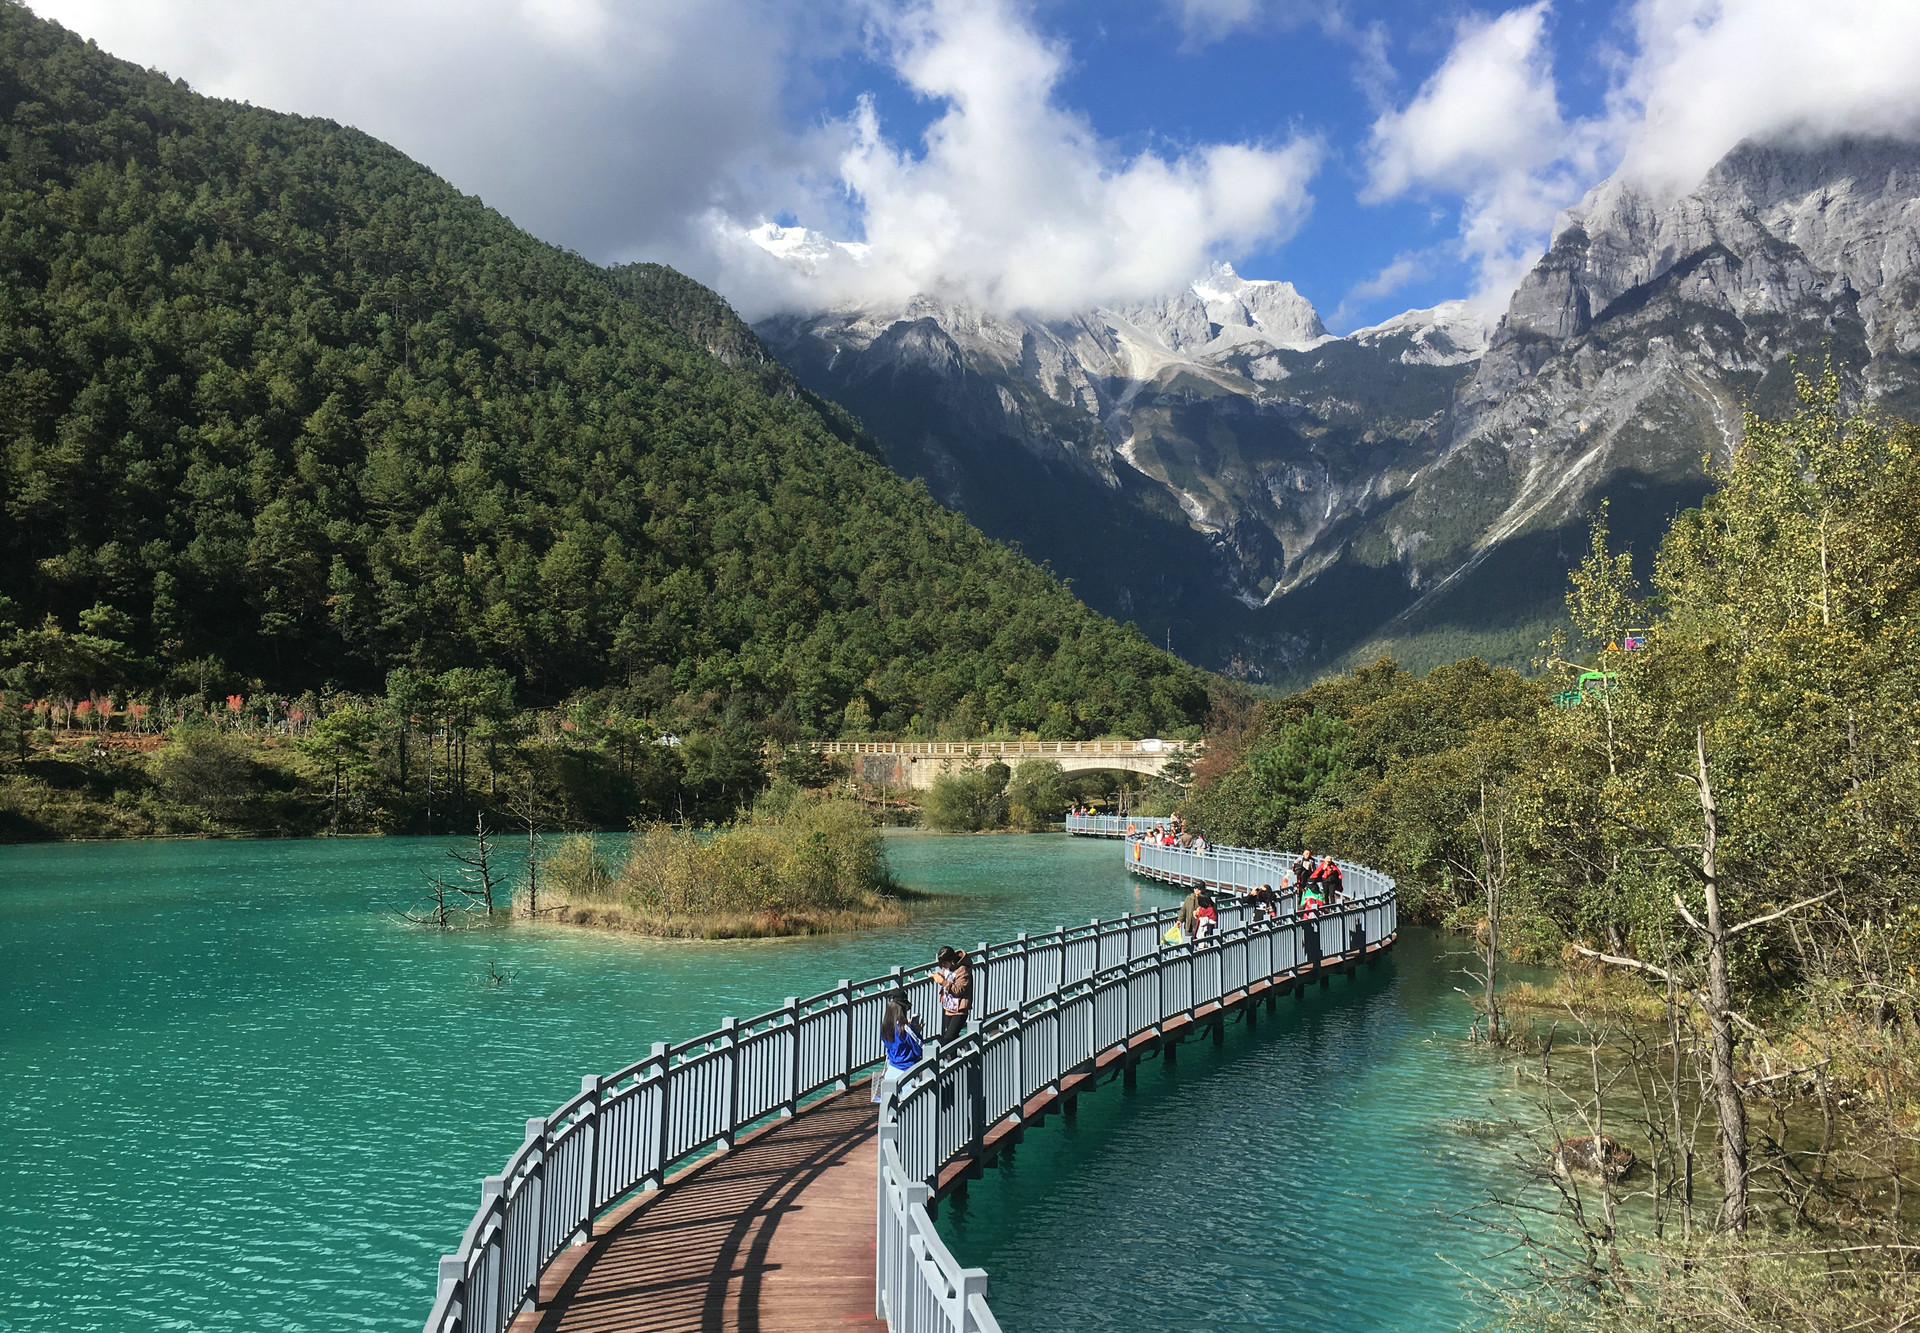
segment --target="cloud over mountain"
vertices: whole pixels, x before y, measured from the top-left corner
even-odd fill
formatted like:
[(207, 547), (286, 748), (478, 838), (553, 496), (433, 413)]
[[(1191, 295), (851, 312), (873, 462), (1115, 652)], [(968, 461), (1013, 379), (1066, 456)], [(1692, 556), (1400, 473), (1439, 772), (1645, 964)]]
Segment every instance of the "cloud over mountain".
[[(753, 290), (803, 306), (830, 301), (898, 301), (919, 292), (948, 292), (990, 309), (1064, 313), (1099, 303), (1142, 299), (1175, 290), (1217, 258), (1283, 239), (1305, 214), (1321, 147), (1308, 137), (1276, 145), (1243, 142), (1199, 144), (1175, 154), (1120, 155), (1086, 119), (1055, 100), (1068, 55), (1007, 4), (934, 0), (879, 20), (880, 47), (904, 87), (941, 107), (917, 154), (890, 139), (870, 98), (838, 128), (845, 140), (834, 171), (864, 246), (795, 280), (793, 269), (767, 264), (762, 247), (736, 244), (728, 258), (732, 290)], [(745, 237), (741, 220), (721, 212), (714, 218), (717, 234)]]
[(1839, 0), (1816, 6), (1797, 0), (1636, 0), (1621, 17), (1622, 50), (1589, 56), (1614, 65), (1605, 107), (1595, 116), (1567, 116), (1553, 73), (1553, 0), (1540, 1), (1493, 16), (1472, 12), (1458, 22), (1447, 56), (1405, 104), (1385, 110), (1371, 126), (1364, 200), (1382, 202), (1410, 195), (1460, 200), (1459, 251), (1479, 272), (1478, 304), (1498, 308), (1543, 248), (1555, 216), (1617, 167), (1622, 177), (1669, 197), (1692, 188), (1715, 162), (1743, 140), (1805, 141), (1852, 133), (1916, 137), (1920, 123), (1920, 7), (1907, 0)]

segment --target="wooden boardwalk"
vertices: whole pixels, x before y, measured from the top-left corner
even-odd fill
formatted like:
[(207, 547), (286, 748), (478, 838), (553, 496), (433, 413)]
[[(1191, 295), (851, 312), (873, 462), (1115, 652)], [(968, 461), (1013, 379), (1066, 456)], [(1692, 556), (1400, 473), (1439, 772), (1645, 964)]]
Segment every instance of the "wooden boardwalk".
[(782, 1333), (786, 1330), (885, 1330), (875, 1317), (876, 1111), (864, 1082), (852, 1091), (823, 1101), (742, 1140), (733, 1150), (681, 1172), (661, 1191), (646, 1194), (596, 1224), (594, 1240), (560, 1256), (541, 1283), (540, 1309), (517, 1319), (512, 1333)]
[[(851, 1092), (833, 1096), (745, 1138), (731, 1151), (679, 1172), (662, 1190), (641, 1195), (597, 1223), (592, 1242), (562, 1253), (541, 1281), (539, 1308), (516, 1319), (511, 1333), (800, 1333), (844, 1329), (884, 1333), (885, 1323), (875, 1317), (876, 1112), (864, 1080)], [(1391, 939), (1325, 958), (1317, 972), (1261, 980), (1138, 1036), (1068, 1074), (988, 1131), (973, 1158), (947, 1164), (938, 1177), (936, 1194), (951, 1191), (1059, 1109), (1071, 1107), (1078, 1095), (1154, 1053), (1169, 1055), (1181, 1042), (1238, 1014), (1251, 1024), (1262, 1005), (1372, 962), (1393, 945)]]

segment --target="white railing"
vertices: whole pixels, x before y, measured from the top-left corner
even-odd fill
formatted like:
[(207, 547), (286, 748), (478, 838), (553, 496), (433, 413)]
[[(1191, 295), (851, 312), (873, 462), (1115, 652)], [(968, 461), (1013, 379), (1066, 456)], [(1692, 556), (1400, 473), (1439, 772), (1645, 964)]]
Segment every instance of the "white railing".
[[(1090, 971), (981, 1018), (945, 1049), (930, 1043), (926, 1058), (903, 1076), (881, 1108), (878, 1169), (877, 1309), (894, 1333), (998, 1333), (999, 1326), (986, 1301), (987, 1272), (960, 1266), (935, 1233), (928, 1207), (945, 1168), (977, 1157), (989, 1135), (1005, 1124), (1017, 1125), (1032, 1098), (1062, 1094), (1063, 1080), (1094, 1070), (1102, 1059), (1210, 1006), (1237, 1003), (1258, 983), (1314, 972), (1330, 957), (1350, 956), (1393, 939), (1398, 931), (1394, 881), (1368, 868), (1342, 863), (1348, 898), (1305, 918), (1289, 915), (1255, 921), (1243, 905), (1222, 906), (1220, 934), (1202, 941), (1166, 942), (1159, 919), (1114, 937), (1115, 948)], [(1192, 859), (1171, 871), (1145, 853), (1179, 851), (1128, 841), (1127, 866), (1137, 873), (1198, 883), (1283, 882), (1289, 858), (1235, 847), (1182, 855)]]
[(1130, 831), (1139, 833), (1156, 832), (1166, 827), (1171, 820), (1171, 816), (1075, 815), (1069, 813), (1065, 818), (1065, 832), (1075, 835), (1112, 838), (1127, 837)]
[[(656, 1043), (648, 1057), (610, 1075), (583, 1077), (581, 1091), (545, 1118), (528, 1120), (525, 1140), (498, 1175), (483, 1180), (481, 1204), (455, 1253), (443, 1257), (427, 1333), (501, 1333), (536, 1295), (541, 1274), (561, 1251), (589, 1234), (592, 1220), (633, 1191), (659, 1187), (673, 1171), (761, 1122), (793, 1114), (805, 1099), (830, 1089), (843, 1089), (882, 1058), (878, 1026), (887, 993), (904, 987), (919, 1013), (938, 1012), (931, 963), (822, 992), (676, 1045)], [(1173, 907), (978, 947), (973, 955), (978, 1034), (965, 1037), (903, 1085), (902, 1108), (912, 1106), (927, 1078), (944, 1078), (969, 1049), (984, 1050), (993, 1073), (995, 1120), (1003, 1117), (1008, 1089), (1024, 1079), (1027, 1034), (1099, 1008), (1092, 1032), (1104, 1042), (1113, 1033), (1112, 989), (1151, 985), (1154, 1000), (1120, 1001), (1119, 1026), (1127, 1029), (1157, 1004), (1170, 1015), (1245, 986), (1248, 967), (1300, 967), (1308, 952), (1340, 953), (1336, 922), (1363, 921), (1367, 940), (1385, 940), (1393, 929), (1392, 881), (1380, 876), (1386, 899), (1328, 911), (1317, 922), (1252, 922), (1250, 907), (1223, 902), (1220, 935), (1199, 947), (1167, 945), (1161, 937), (1178, 913)], [(933, 1143), (921, 1142), (926, 1127), (908, 1115), (891, 1196), (882, 1155), (880, 1290), (881, 1308), (924, 1312), (894, 1328), (996, 1329), (985, 1303), (984, 1273), (960, 1269), (933, 1232), (915, 1183), (929, 1184), (928, 1164), (972, 1133), (948, 1126)], [(1077, 1035), (1039, 1065), (1052, 1078), (1087, 1058)], [(1160, 877), (1157, 860), (1133, 859), (1138, 843), (1129, 843), (1129, 868)], [(1023, 1052), (1016, 1070), (1003, 1065), (1009, 1050)], [(1243, 865), (1220, 848), (1221, 867)]]

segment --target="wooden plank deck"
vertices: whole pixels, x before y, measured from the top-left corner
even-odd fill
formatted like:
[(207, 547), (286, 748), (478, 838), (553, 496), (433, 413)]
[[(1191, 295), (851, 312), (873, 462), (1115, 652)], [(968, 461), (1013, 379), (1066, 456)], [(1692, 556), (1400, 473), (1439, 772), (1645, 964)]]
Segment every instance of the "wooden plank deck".
[(818, 1103), (743, 1140), (731, 1151), (681, 1172), (662, 1191), (646, 1194), (597, 1225), (594, 1241), (559, 1257), (542, 1284), (540, 1309), (517, 1319), (512, 1333), (777, 1333), (833, 1329), (885, 1331), (885, 1323), (874, 1318), (876, 1211), (876, 1110), (864, 1083), (847, 1093)]

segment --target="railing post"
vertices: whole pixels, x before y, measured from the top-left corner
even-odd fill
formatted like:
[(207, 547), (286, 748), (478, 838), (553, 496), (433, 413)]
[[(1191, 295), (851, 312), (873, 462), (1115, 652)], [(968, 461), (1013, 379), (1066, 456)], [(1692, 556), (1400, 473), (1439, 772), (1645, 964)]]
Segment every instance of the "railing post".
[(1020, 961), (1020, 983), (1015, 1007), (1023, 1006), (1027, 1001), (1030, 972), (1030, 952), (1028, 946), (1028, 932), (1021, 932), (1017, 937)]
[(986, 1125), (986, 1110), (984, 1076), (984, 1034), (977, 1016), (970, 1015), (971, 1052), (966, 1059), (966, 1091), (970, 1124), (970, 1156), (977, 1160), (983, 1150)]
[(731, 1150), (736, 1135), (740, 1077), (738, 1026), (737, 1019), (730, 1016), (722, 1019), (719, 1034), (725, 1052), (726, 1076), (724, 1080), (725, 1100), (721, 1122), (723, 1126), (719, 1141), (722, 1151)]
[(877, 1224), (875, 1273), (876, 1279), (874, 1312), (882, 1320), (889, 1318), (887, 1285), (890, 1274), (891, 1247), (887, 1231), (892, 1221), (891, 1202), (888, 1196), (887, 1150), (890, 1144), (897, 1144), (898, 1133), (897, 1124), (890, 1120), (883, 1105), (880, 1112), (876, 1141), (878, 1168), (876, 1172), (876, 1214)]
[(840, 1010), (844, 1019), (844, 1039), (841, 1045), (840, 1075), (835, 1084), (837, 1092), (850, 1089), (853, 1070), (853, 1045), (854, 1041), (852, 984), (849, 979), (842, 978), (838, 981), (835, 1004)]
[(602, 1156), (602, 1133), (601, 1110), (602, 1080), (600, 1075), (587, 1075), (582, 1077), (581, 1092), (592, 1099), (588, 1103), (590, 1146), (583, 1225), (582, 1230), (587, 1239), (591, 1239), (592, 1222), (603, 1201), (600, 1194), (600, 1167)]
[[(547, 1126), (546, 1118), (528, 1118), (525, 1125), (525, 1143), (529, 1146), (538, 1144), (539, 1148), (528, 1183), (522, 1186), (523, 1193), (530, 1188), (533, 1192), (532, 1200), (534, 1252), (537, 1266), (544, 1267), (544, 1259), (547, 1253), (545, 1230), (545, 1186), (546, 1146), (544, 1142)], [(515, 1313), (518, 1313), (519, 1293), (515, 1293)]]
[[(455, 1304), (453, 1293), (456, 1287), (460, 1289), (458, 1325), (463, 1328), (470, 1325), (467, 1315), (467, 1309), (471, 1303), (471, 1293), (464, 1291), (465, 1273), (465, 1261), (460, 1254), (442, 1255), (438, 1264), (435, 1303), (436, 1307), (451, 1311)], [(444, 1326), (432, 1329), (430, 1333), (441, 1333)]]
[[(659, 1072), (659, 1094), (655, 1102), (656, 1114), (652, 1124), (644, 1127), (650, 1140), (651, 1156), (654, 1167), (642, 1177), (643, 1189), (657, 1189), (663, 1186), (667, 1170), (670, 1120), (671, 1116), (671, 1066), (668, 1043), (656, 1042), (651, 1045), (651, 1059)], [(632, 1095), (641, 1095), (637, 1090)]]
[(790, 1046), (787, 1073), (786, 1096), (782, 1104), (782, 1115), (788, 1119), (796, 1113), (799, 1096), (801, 1053), (801, 1035), (799, 1025), (799, 1002), (796, 996), (787, 996), (784, 1003)]
[[(493, 1328), (506, 1329), (508, 1320), (504, 1305), (505, 1231), (505, 1208), (499, 1209), (499, 1219), (486, 1243), (495, 1250), (495, 1261), (481, 1265), (483, 1270), (491, 1272), (492, 1290), (476, 1293), (469, 1290), (468, 1308), (471, 1312), (483, 1302), (493, 1313)], [(504, 1192), (504, 1179), (500, 1176), (488, 1176), (482, 1180), (482, 1209), (501, 1197)]]
[(957, 1327), (965, 1333), (979, 1333), (980, 1325), (973, 1315), (972, 1306), (975, 1297), (984, 1302), (988, 1292), (988, 1275), (985, 1269), (971, 1268), (961, 1270), (959, 1296), (961, 1307), (961, 1316)]

